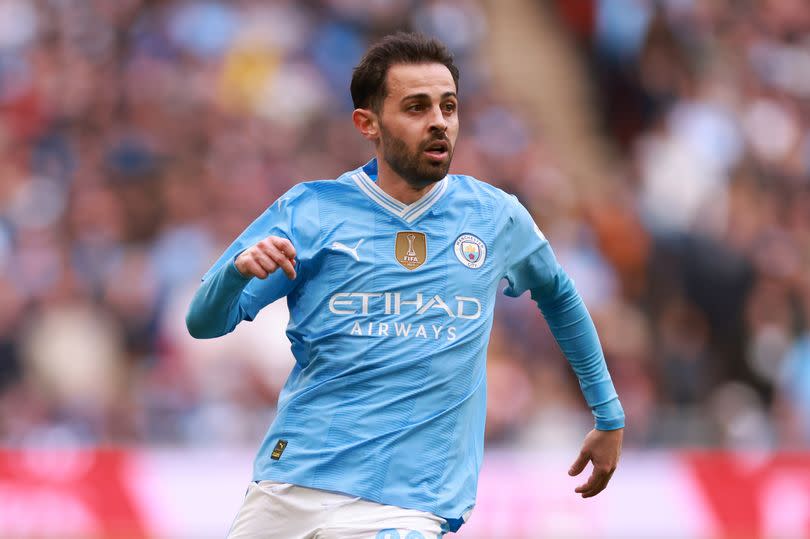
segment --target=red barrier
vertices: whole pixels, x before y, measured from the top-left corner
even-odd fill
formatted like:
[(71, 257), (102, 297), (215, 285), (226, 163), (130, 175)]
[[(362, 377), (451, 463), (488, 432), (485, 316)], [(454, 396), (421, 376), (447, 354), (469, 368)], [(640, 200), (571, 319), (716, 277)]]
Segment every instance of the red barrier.
[(137, 539), (150, 537), (127, 483), (127, 468), (130, 457), (128, 453), (116, 450), (61, 451), (57, 450), (32, 450), (28, 451), (5, 451), (0, 454), (0, 533), (4, 537), (43, 537), (124, 538)]
[(683, 458), (690, 466), (699, 482), (702, 492), (723, 536), (729, 538), (766, 537), (810, 537), (810, 457), (805, 453), (750, 453), (738, 455), (714, 452), (683, 454)]

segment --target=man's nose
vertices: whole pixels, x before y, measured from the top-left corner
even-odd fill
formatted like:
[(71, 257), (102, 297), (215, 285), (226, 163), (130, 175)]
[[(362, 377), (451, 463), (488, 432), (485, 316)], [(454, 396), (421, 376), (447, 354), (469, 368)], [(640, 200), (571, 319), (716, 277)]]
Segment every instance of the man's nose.
[(436, 106), (431, 109), (430, 126), (430, 130), (446, 131), (448, 124), (447, 119), (444, 114), (440, 106)]

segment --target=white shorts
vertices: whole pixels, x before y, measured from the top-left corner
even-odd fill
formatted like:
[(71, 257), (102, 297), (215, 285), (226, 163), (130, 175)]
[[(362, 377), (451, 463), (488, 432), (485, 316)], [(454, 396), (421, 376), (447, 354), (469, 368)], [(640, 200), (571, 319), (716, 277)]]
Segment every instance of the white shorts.
[(443, 537), (442, 527), (447, 521), (428, 512), (385, 505), (346, 495), (271, 481), (250, 482), (245, 498), (228, 535), (229, 539), (435, 539)]

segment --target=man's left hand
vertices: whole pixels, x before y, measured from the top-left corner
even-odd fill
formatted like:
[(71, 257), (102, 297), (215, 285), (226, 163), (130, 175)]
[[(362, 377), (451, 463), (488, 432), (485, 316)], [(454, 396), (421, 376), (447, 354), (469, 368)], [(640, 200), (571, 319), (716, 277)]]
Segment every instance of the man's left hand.
[(569, 475), (574, 476), (579, 475), (585, 468), (590, 460), (593, 464), (593, 470), (587, 481), (576, 488), (575, 492), (581, 494), (583, 498), (593, 497), (605, 489), (617, 466), (620, 457), (624, 428), (610, 431), (591, 430), (585, 439), (581, 450), (576, 460), (569, 470)]

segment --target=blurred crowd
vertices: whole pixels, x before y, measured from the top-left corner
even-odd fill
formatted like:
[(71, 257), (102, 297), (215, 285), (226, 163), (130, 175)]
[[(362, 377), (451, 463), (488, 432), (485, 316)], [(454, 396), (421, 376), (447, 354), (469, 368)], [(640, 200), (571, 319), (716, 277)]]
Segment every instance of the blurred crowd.
[[(477, 176), (516, 194), (532, 212), (592, 311), (628, 419), (627, 446), (796, 448), (810, 444), (810, 4), (802, 0), (734, 2), (611, 0), (589, 2), (584, 16), (547, 1), (542, 10), (569, 27), (571, 42), (586, 68), (595, 114), (613, 156), (601, 186), (572, 182), (538, 126), (505, 100), (482, 55), (491, 36), (484, 5), (471, 0), (310, 1), (0, 0), (0, 444), (257, 444), (273, 417), (276, 400), (292, 361), (284, 334), (284, 303), (275, 304), (227, 338), (196, 342), (185, 331), (184, 314), (201, 276), (226, 245), (275, 198), (299, 181), (334, 177), (367, 161), (373, 151), (351, 126), (348, 87), (352, 69), (370, 42), (403, 27), (438, 36), (451, 47), (461, 68), (462, 130), (452, 170)], [(591, 421), (572, 374), (532, 301), (502, 297), (490, 343), (487, 439), (491, 447), (566, 447), (579, 441)]]

